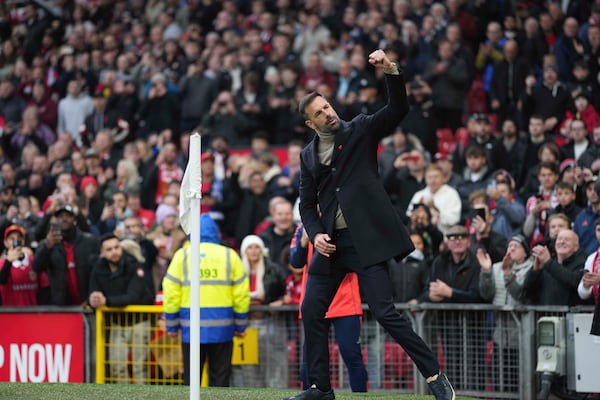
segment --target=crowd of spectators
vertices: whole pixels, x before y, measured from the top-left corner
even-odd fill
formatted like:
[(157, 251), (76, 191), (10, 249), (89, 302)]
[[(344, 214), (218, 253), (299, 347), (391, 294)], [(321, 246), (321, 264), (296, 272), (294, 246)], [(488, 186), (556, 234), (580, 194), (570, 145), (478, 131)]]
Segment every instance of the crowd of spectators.
[[(411, 110), (393, 135), (381, 143), (380, 173), (392, 202), (405, 220), (417, 249), (405, 261), (389, 261), (398, 301), (502, 302), (492, 291), (505, 279), (512, 302), (573, 305), (596, 298), (600, 272), (592, 259), (598, 247), (600, 144), (600, 1), (511, 1), (345, 0), (200, 0), (194, 1), (36, 0), (0, 3), (0, 230), (4, 236), (0, 288), (2, 305), (89, 304), (92, 257), (98, 255), (101, 235), (112, 233), (127, 244), (129, 251), (140, 254), (140, 274), (150, 294), (159, 292), (168, 263), (187, 238), (178, 225), (178, 199), (192, 132), (202, 134), (202, 209), (218, 223), (223, 241), (240, 252), (250, 275), (255, 275), (252, 304), (292, 302), (298, 296), (284, 295), (294, 284), (286, 257), (299, 218), (294, 209), (299, 189), (299, 152), (313, 135), (297, 111), (298, 100), (311, 91), (320, 91), (344, 119), (378, 110), (385, 101), (382, 79), (367, 63), (367, 54), (380, 47), (403, 69)], [(405, 274), (397, 274), (397, 263), (412, 268)], [(519, 268), (518, 279), (509, 274), (512, 265)], [(422, 288), (407, 284), (408, 280), (421, 282)]]

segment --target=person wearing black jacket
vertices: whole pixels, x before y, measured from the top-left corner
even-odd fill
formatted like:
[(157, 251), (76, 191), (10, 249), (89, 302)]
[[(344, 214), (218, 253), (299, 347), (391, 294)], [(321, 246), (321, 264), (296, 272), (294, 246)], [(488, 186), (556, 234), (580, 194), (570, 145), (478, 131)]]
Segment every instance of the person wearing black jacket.
[(573, 99), (567, 89), (558, 79), (558, 67), (554, 64), (545, 64), (543, 71), (543, 81), (541, 85), (536, 86), (536, 78), (532, 75), (528, 75), (525, 81), (525, 90), (522, 94), (522, 107), (524, 118), (529, 119), (530, 116), (538, 114), (544, 119), (544, 131), (554, 133), (565, 116), (566, 110), (575, 111)]
[[(449, 303), (483, 303), (479, 290), (479, 277), (481, 269), (474, 251), (470, 249), (470, 236), (466, 227), (461, 225), (454, 225), (446, 231), (446, 244), (448, 251), (442, 253), (434, 259), (430, 271), (428, 283), (423, 293), (417, 298), (418, 302)], [(463, 389), (483, 390), (484, 376), (485, 336), (479, 328), (484, 325), (485, 313), (473, 313), (468, 316), (468, 326), (466, 340), (466, 345), (469, 350), (466, 359), (463, 354), (465, 347), (463, 333), (455, 328), (464, 322), (465, 315), (460, 311), (444, 310), (435, 314), (437, 318), (435, 325), (439, 327), (438, 333), (441, 339), (449, 378), (455, 380), (455, 384)]]
[(577, 288), (584, 272), (584, 266), (587, 255), (580, 247), (579, 239), (576, 233), (570, 229), (563, 229), (558, 233), (555, 244), (556, 256), (552, 256), (547, 246), (537, 245), (531, 250), (534, 258), (534, 263), (532, 268), (527, 274), (523, 285), (525, 298), (532, 304), (539, 305), (565, 305), (572, 306), (584, 304), (578, 295)]
[(490, 86), (490, 96), (491, 110), (497, 114), (497, 120), (496, 129), (501, 129), (503, 121), (508, 117), (513, 118), (517, 115), (518, 111), (517, 104), (525, 89), (525, 79), (531, 68), (524, 57), (518, 57), (519, 46), (516, 40), (507, 40), (503, 48), (504, 59), (496, 64), (493, 69), (492, 80)]
[(415, 302), (417, 298), (428, 284), (429, 266), (432, 259), (428, 259), (425, 253), (425, 245), (423, 237), (420, 233), (415, 232), (411, 232), (411, 239), (415, 246), (415, 250), (400, 262), (392, 259), (387, 262), (389, 276), (393, 286), (394, 292), (394, 302), (398, 303)]
[(304, 392), (287, 400), (335, 400), (330, 381), (328, 341), (329, 322), (324, 316), (340, 284), (348, 272), (356, 272), (366, 301), (377, 320), (407, 352), (429, 384), (430, 389), (438, 400), (455, 398), (454, 391), (433, 353), (415, 332), (406, 317), (395, 309), (392, 302), (393, 291), (385, 264), (389, 258), (401, 259), (413, 251), (414, 247), (399, 214), (394, 208), (378, 175), (377, 160), (377, 145), (383, 137), (390, 135), (408, 111), (404, 75), (381, 49), (369, 54), (369, 63), (383, 70), (388, 94), (387, 104), (372, 115), (361, 114), (349, 121), (341, 120), (336, 111), (320, 93), (310, 93), (300, 101), (299, 108), (307, 126), (316, 131), (316, 137), (301, 152), (300, 213), (305, 228), (316, 250), (309, 266), (305, 295), (301, 308), (306, 342), (308, 379), (311, 386)]
[(63, 205), (54, 212), (54, 220), (45, 238), (39, 244), (35, 254), (33, 268), (36, 273), (46, 272), (50, 281), (51, 300), (53, 304), (61, 306), (70, 305), (83, 305), (88, 297), (89, 279), (91, 272), (90, 258), (98, 253), (99, 246), (97, 238), (90, 234), (82, 231), (76, 226), (76, 212), (70, 205)]
[[(90, 288), (89, 303), (94, 309), (102, 306), (117, 307), (124, 307), (130, 305), (153, 304), (152, 296), (144, 281), (144, 270), (134, 257), (124, 251), (118, 237), (111, 233), (107, 233), (100, 240), (100, 257), (94, 264), (90, 279)], [(149, 340), (150, 326), (148, 320), (144, 318), (138, 318), (130, 313), (110, 313), (109, 329), (110, 337), (110, 348), (109, 352), (112, 383), (130, 383), (127, 375), (128, 351), (132, 351), (133, 377), (136, 383), (146, 383), (148, 371), (144, 367), (144, 362), (147, 356), (146, 344)]]

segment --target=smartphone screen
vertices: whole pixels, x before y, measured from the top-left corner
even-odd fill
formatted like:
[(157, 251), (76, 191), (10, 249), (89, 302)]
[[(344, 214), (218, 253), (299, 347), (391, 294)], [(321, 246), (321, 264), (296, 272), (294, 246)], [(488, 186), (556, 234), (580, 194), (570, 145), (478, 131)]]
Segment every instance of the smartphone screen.
[(52, 232), (56, 233), (60, 233), (62, 230), (62, 224), (59, 222), (53, 222), (51, 228)]
[(485, 222), (485, 209), (483, 208), (480, 208), (476, 209), (472, 209), (471, 212), (471, 218), (474, 219), (478, 216), (481, 217)]

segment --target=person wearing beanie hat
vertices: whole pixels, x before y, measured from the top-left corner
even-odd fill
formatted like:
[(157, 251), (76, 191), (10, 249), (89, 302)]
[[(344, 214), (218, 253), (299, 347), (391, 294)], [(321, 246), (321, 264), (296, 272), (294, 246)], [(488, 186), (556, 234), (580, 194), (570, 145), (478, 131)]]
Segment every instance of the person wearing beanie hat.
[[(248, 235), (243, 240), (240, 247), (240, 253), (242, 256), (242, 260), (245, 269), (248, 276), (254, 276), (255, 284), (254, 291), (251, 287), (251, 300), (255, 302), (263, 303), (265, 298), (265, 293), (263, 283), (263, 279), (265, 272), (264, 257), (266, 257), (265, 250), (265, 246), (263, 241), (259, 236), (253, 235)], [(247, 252), (250, 247), (254, 248), (256, 252), (260, 254), (256, 256), (256, 262), (253, 262), (255, 257), (248, 257)]]
[[(523, 283), (528, 272), (532, 267), (533, 261), (527, 239), (523, 235), (519, 234), (512, 237), (509, 243), (503, 260), (493, 264), (489, 254), (485, 253), (480, 247), (477, 252), (477, 258), (481, 267), (481, 271), (479, 279), (479, 290), (483, 299), (491, 302), (495, 305), (520, 305), (523, 293)], [(496, 369), (500, 365), (504, 366), (499, 376), (504, 376), (504, 388), (518, 390), (519, 377), (517, 369), (508, 367), (518, 363), (518, 327), (509, 313), (499, 313), (495, 315), (497, 322), (493, 335), (495, 357), (504, 361), (493, 363)]]
[(100, 247), (98, 238), (89, 232), (84, 232), (80, 230), (76, 221), (77, 217), (77, 211), (71, 204), (64, 204), (58, 206), (51, 217), (51, 227), (47, 232), (45, 238), (38, 243), (33, 262), (33, 270), (37, 273), (46, 272), (50, 282), (51, 303), (60, 306), (75, 305), (80, 306), (88, 302), (90, 279), (94, 259), (98, 256)]
[(528, 244), (526, 239), (523, 235), (519, 234), (513, 236), (510, 241), (515, 241), (519, 243), (523, 248), (526, 254), (526, 257), (529, 258), (531, 252)]
[(20, 225), (13, 224), (4, 229), (3, 239), (4, 251), (0, 258), (0, 294), (1, 304), (8, 307), (13, 306), (36, 306), (42, 304), (48, 304), (49, 286), (48, 278), (45, 273), (36, 273), (33, 269), (33, 257), (31, 254), (31, 249), (27, 247), (26, 238), (26, 230)]
[(160, 204), (157, 208), (155, 213), (156, 217), (156, 223), (161, 226), (163, 222), (166, 218), (171, 217), (177, 217), (178, 215), (176, 209), (168, 205), (164, 204)]
[(559, 168), (560, 175), (562, 180), (563, 175), (564, 175), (566, 170), (574, 169), (577, 167), (577, 163), (575, 159), (571, 158), (566, 158), (560, 163)]
[(81, 179), (80, 184), (80, 188), (82, 192), (84, 192), (87, 185), (92, 185), (98, 187), (98, 183), (95, 177), (91, 176), (85, 176)]
[(167, 267), (175, 251), (181, 247), (186, 240), (186, 235), (179, 226), (178, 221), (178, 213), (175, 208), (166, 204), (160, 204), (156, 210), (155, 227), (147, 234), (147, 239), (152, 241), (154, 245), (158, 250), (158, 255), (157, 259), (159, 266), (160, 276), (164, 276)]
[[(271, 319), (263, 319), (264, 312), (250, 313), (248, 326), (257, 329), (259, 338), (259, 358), (262, 365), (246, 365), (235, 367), (238, 380), (235, 386), (252, 386), (282, 388), (287, 387), (288, 368), (286, 363), (281, 363), (280, 359), (287, 357), (287, 346), (285, 342), (287, 337), (285, 324), (277, 323), (270, 323)], [(252, 305), (267, 305), (281, 298), (285, 293), (285, 281), (287, 274), (279, 265), (274, 263), (269, 259), (266, 247), (262, 239), (256, 235), (247, 235), (242, 241), (240, 248), (240, 253), (243, 265), (250, 282), (250, 296)], [(285, 349), (285, 351), (277, 351), (277, 349)]]
[(101, 218), (105, 204), (101, 197), (97, 180), (92, 176), (85, 176), (79, 181), (80, 195), (78, 199), (78, 205), (81, 212), (89, 221), (93, 225), (98, 224)]

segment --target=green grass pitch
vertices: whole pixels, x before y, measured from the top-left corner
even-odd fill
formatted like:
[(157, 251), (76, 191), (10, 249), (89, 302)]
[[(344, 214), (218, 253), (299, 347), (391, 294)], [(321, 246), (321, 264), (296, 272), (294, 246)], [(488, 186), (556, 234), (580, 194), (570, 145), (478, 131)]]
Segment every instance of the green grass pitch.
[[(189, 388), (181, 386), (119, 385), (73, 384), (25, 383), (0, 383), (0, 400), (120, 400), (184, 400), (189, 399)], [(278, 400), (299, 393), (293, 390), (251, 388), (200, 388), (200, 400)], [(337, 400), (432, 400), (433, 396), (403, 395), (388, 393), (353, 393), (343, 391), (335, 393)], [(458, 398), (464, 400), (468, 398)]]

